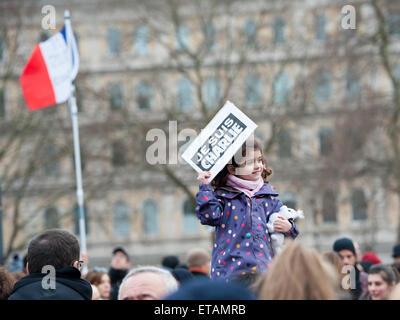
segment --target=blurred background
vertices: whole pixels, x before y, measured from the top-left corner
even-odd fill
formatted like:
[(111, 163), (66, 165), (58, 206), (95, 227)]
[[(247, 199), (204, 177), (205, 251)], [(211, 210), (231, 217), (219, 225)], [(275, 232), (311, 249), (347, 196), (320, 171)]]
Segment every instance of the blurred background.
[[(18, 79), (35, 45), (59, 31), (63, 25), (64, 10), (69, 10), (80, 53), (80, 68), (76, 81), (85, 204), (87, 242), (90, 265), (108, 266), (114, 246), (123, 245), (129, 253), (133, 264), (159, 264), (162, 256), (173, 254), (182, 258), (191, 247), (202, 247), (211, 251), (213, 230), (200, 225), (195, 215), (196, 173), (190, 166), (175, 161), (179, 150), (188, 140), (183, 131), (189, 128), (200, 132), (225, 102), (229, 99), (259, 125), (255, 135), (263, 141), (265, 154), (274, 173), (270, 181), (277, 189), (284, 204), (304, 211), (305, 219), (297, 222), (301, 233), (298, 240), (321, 251), (330, 250), (336, 237), (347, 236), (358, 242), (362, 251), (376, 251), (385, 263), (390, 263), (393, 244), (400, 241), (400, 3), (396, 1), (260, 0), (235, 1), (231, 0), (113, 0), (64, 1), (60, 0), (2, 0), (0, 4), (0, 179), (2, 202), (2, 233), (4, 262), (10, 262), (15, 253), (25, 254), (27, 242), (37, 233), (47, 228), (60, 227), (79, 235), (71, 120), (66, 103), (29, 113), (23, 98)], [(166, 161), (153, 165), (146, 160), (146, 153), (154, 153), (154, 143), (161, 142), (148, 134), (151, 129), (160, 129), (166, 134), (165, 149), (156, 150), (155, 155)], [(42, 12), (43, 6), (55, 7), (56, 29), (47, 30), (42, 24), (47, 12)]]

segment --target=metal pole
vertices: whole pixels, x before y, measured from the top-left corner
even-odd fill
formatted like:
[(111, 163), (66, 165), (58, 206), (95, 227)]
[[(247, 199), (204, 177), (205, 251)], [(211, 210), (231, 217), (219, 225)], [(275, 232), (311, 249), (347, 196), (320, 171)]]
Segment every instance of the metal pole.
[(77, 113), (78, 113), (77, 108), (75, 94), (75, 87), (76, 86), (72, 85), (72, 92), (70, 97), (68, 101), (72, 122), (73, 131), (74, 147), (75, 170), (76, 176), (76, 189), (77, 201), (79, 213), (79, 222), (80, 242), (81, 252), (87, 253), (86, 240), (85, 220), (84, 203), (84, 196), (82, 184), (81, 161), (80, 153), (79, 132)]

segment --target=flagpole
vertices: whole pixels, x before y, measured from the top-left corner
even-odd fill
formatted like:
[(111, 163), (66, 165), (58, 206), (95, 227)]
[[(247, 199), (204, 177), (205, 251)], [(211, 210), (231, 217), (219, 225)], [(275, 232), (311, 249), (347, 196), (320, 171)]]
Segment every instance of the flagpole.
[[(76, 102), (75, 90), (75, 86), (73, 82), (71, 84), (71, 93), (68, 102), (72, 122), (74, 149), (75, 170), (76, 176), (76, 190), (79, 218), (80, 249), (82, 253), (87, 253), (86, 238), (85, 218), (84, 203), (84, 195), (82, 183), (81, 157), (80, 154), (79, 128), (78, 121), (78, 110)], [(64, 17), (65, 21), (67, 42), (68, 48), (68, 52), (71, 52), (71, 44), (70, 37), (72, 33), (70, 22), (70, 15), (68, 9), (64, 13)], [(81, 273), (86, 273), (87, 269), (85, 264)], [(72, 53), (71, 55), (71, 61), (72, 59)]]

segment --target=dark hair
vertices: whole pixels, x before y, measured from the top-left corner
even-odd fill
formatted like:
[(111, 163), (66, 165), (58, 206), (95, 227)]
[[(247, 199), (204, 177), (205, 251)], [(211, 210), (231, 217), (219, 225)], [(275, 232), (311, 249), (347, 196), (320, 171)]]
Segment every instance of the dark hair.
[[(235, 168), (240, 165), (234, 160), (246, 156), (248, 147), (253, 147), (253, 151), (260, 150), (262, 157), (262, 161), (265, 167), (263, 170), (261, 175), (264, 181), (264, 182), (268, 182), (267, 177), (272, 175), (272, 169), (268, 166), (267, 161), (263, 153), (263, 148), (262, 144), (258, 139), (254, 138), (253, 145), (246, 145), (247, 141), (244, 143), (231, 160), (216, 176), (211, 182), (211, 184), (214, 188), (221, 187), (226, 185), (227, 178), (229, 174), (228, 167), (229, 165), (233, 165)], [(239, 156), (241, 152), (241, 157)]]
[(87, 281), (92, 284), (97, 286), (101, 284), (102, 282), (102, 278), (105, 274), (106, 275), (109, 277), (108, 273), (104, 272), (101, 272), (91, 271), (87, 274), (86, 278), (86, 282)]
[(171, 256), (166, 256), (162, 258), (161, 264), (164, 268), (165, 267), (172, 269), (175, 269), (176, 267), (180, 262), (178, 257), (174, 255), (169, 255)]
[(16, 280), (12, 274), (12, 273), (8, 271), (8, 270), (1, 266), (0, 267), (0, 300), (7, 300), (11, 293)]
[(29, 273), (40, 273), (44, 265), (51, 265), (56, 269), (60, 269), (72, 265), (74, 261), (79, 260), (80, 254), (80, 249), (78, 241), (73, 235), (66, 231), (61, 229), (50, 229), (40, 234), (31, 240), (28, 247), (27, 258)]
[(397, 278), (391, 266), (386, 265), (382, 264), (375, 264), (370, 267), (368, 274), (377, 274), (381, 275), (382, 279), (388, 284), (397, 283)]

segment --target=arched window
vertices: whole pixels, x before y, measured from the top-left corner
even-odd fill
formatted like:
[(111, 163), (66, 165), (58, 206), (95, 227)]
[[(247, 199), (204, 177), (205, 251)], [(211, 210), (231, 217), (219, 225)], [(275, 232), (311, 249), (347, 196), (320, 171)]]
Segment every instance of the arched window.
[(177, 49), (182, 51), (188, 49), (189, 47), (189, 30), (188, 26), (184, 24), (180, 24), (177, 28), (176, 35), (176, 45)]
[(367, 203), (365, 195), (363, 190), (361, 189), (354, 189), (352, 193), (351, 204), (352, 202), (352, 212), (353, 220), (367, 220), (368, 216), (367, 215)]
[(290, 90), (289, 85), (289, 77), (286, 73), (282, 72), (281, 72), (275, 76), (274, 83), (273, 102), (276, 104), (282, 104), (286, 103), (289, 97)]
[(137, 105), (139, 109), (144, 110), (148, 110), (151, 108), (152, 102), (152, 91), (150, 87), (147, 83), (142, 81), (138, 83), (135, 90), (136, 100)]
[(128, 236), (130, 233), (130, 210), (126, 203), (121, 201), (119, 201), (114, 204), (113, 209), (114, 232), (114, 236)]
[(127, 163), (127, 152), (125, 144), (121, 141), (114, 141), (112, 144), (112, 165), (115, 167), (121, 167), (126, 165)]
[(54, 207), (50, 207), (45, 210), (44, 219), (45, 217), (45, 228), (48, 229), (59, 228), (59, 219), (58, 210)]
[(49, 175), (54, 175), (58, 173), (60, 169), (59, 164), (59, 157), (58, 150), (57, 146), (53, 143), (50, 142), (44, 146), (41, 153), (42, 153), (43, 165), (43, 170), (44, 174)]
[(119, 29), (115, 28), (108, 28), (107, 32), (107, 36), (108, 54), (111, 56), (116, 56), (120, 53), (121, 47), (121, 34)]
[(315, 27), (314, 25), (315, 31), (315, 39), (319, 41), (325, 41), (327, 37), (326, 28), (326, 19), (325, 15), (321, 14), (319, 14), (315, 16)]
[(261, 104), (262, 100), (262, 84), (259, 76), (257, 75), (248, 75), (245, 80), (246, 100), (246, 106), (250, 107), (254, 106), (258, 106)]
[(109, 99), (110, 110), (118, 110), (122, 108), (124, 103), (124, 95), (123, 88), (121, 84), (122, 83), (117, 83), (113, 82), (108, 85)]
[(332, 129), (330, 128), (325, 127), (321, 127), (319, 131), (319, 143), (320, 155), (323, 156), (327, 156), (332, 152), (333, 148), (333, 142)]
[(145, 200), (143, 204), (143, 226), (142, 224), (143, 229), (142, 229), (144, 234), (147, 235), (153, 235), (158, 233), (159, 231), (159, 219), (158, 210), (157, 206), (154, 201), (150, 200)]
[(357, 71), (353, 68), (349, 68), (346, 72), (346, 98), (349, 100), (355, 100), (359, 98), (360, 96), (360, 91), (359, 76)]
[(216, 48), (216, 33), (215, 28), (212, 22), (209, 22), (203, 25), (204, 45), (206, 49), (213, 50)]
[(329, 190), (323, 193), (323, 206), (322, 210), (323, 220), (325, 222), (336, 222), (337, 220), (336, 216), (337, 214), (337, 199), (336, 194), (331, 190)]
[(148, 55), (148, 28), (145, 26), (138, 26), (135, 32), (134, 46), (134, 50), (136, 54), (144, 56), (143, 55)]
[(0, 88), (0, 118), (5, 118), (6, 116), (6, 92), (5, 88)]
[(283, 18), (281, 17), (276, 17), (273, 24), (273, 43), (276, 44), (280, 44), (285, 42), (285, 22)]
[(192, 91), (193, 91), (192, 87), (192, 83), (189, 79), (185, 78), (179, 80), (177, 84), (178, 90), (178, 105), (180, 110), (186, 110), (192, 108), (193, 106)]
[(209, 77), (204, 80), (202, 87), (202, 93), (204, 102), (207, 108), (214, 108), (218, 106), (220, 98), (220, 84), (218, 79), (213, 77)]
[(331, 97), (331, 75), (329, 72), (325, 71), (320, 71), (316, 78), (315, 89), (315, 98), (319, 101), (325, 101), (330, 99)]
[(188, 234), (197, 233), (199, 230), (199, 221), (196, 216), (195, 209), (195, 205), (191, 199), (186, 199), (183, 205), (183, 233)]
[[(78, 205), (76, 205), (73, 210), (74, 229), (74, 231), (76, 235), (79, 235), (79, 210)], [(88, 209), (86, 205), (84, 205), (84, 212), (85, 218), (84, 216), (85, 223), (85, 227), (86, 235), (88, 235), (90, 230), (89, 225), (89, 213)]]
[(257, 44), (257, 23), (253, 20), (249, 19), (247, 20), (246, 20), (244, 28), (244, 34), (245, 44), (246, 46), (251, 48), (256, 46)]
[(279, 157), (282, 158), (291, 158), (292, 156), (292, 142), (290, 133), (286, 130), (284, 130), (280, 132), (278, 137)]

